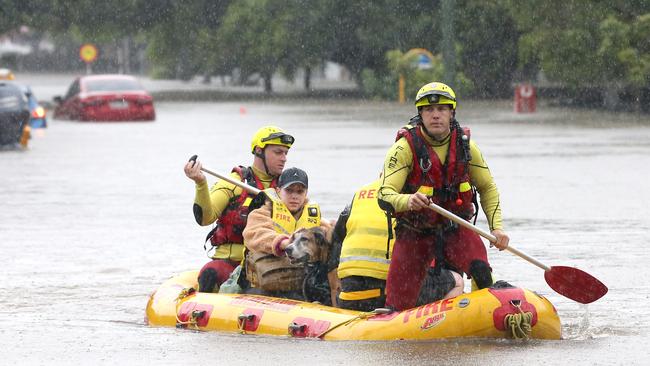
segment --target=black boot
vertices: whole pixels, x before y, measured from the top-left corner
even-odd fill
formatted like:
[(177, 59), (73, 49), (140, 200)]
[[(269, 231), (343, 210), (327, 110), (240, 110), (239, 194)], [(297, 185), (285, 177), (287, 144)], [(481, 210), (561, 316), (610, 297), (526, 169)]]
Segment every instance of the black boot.
[(491, 272), (489, 265), (485, 262), (480, 260), (475, 260), (470, 263), (469, 273), (474, 280), (478, 288), (481, 289), (489, 287), (493, 284)]
[(514, 288), (516, 287), (512, 285), (507, 282), (502, 280), (497, 280), (491, 287), (491, 288), (498, 289), (510, 288)]
[(211, 268), (208, 268), (201, 272), (198, 277), (199, 288), (198, 291), (201, 292), (205, 292), (209, 293), (213, 292), (217, 282), (217, 274), (215, 270)]

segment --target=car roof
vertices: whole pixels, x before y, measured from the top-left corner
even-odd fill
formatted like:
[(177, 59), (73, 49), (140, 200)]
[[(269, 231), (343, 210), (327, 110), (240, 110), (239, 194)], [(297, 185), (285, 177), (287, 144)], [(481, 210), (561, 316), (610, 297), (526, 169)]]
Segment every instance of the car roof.
[(9, 90), (17, 95), (20, 95), (23, 99), (24, 102), (27, 102), (27, 96), (26, 94), (20, 86), (15, 83), (2, 80), (0, 80), (0, 89)]
[(22, 87), (14, 82), (2, 80), (0, 80), (0, 87), (4, 87), (17, 89), (21, 92), (23, 92), (23, 91)]
[(133, 76), (129, 75), (119, 74), (100, 74), (96, 75), (88, 75), (80, 77), (80, 80), (113, 80), (118, 79), (133, 80), (137, 80), (137, 78)]
[(21, 83), (19, 83), (14, 80), (0, 80), (0, 84), (9, 84), (14, 86), (18, 88), (21, 92), (33, 94), (29, 85)]

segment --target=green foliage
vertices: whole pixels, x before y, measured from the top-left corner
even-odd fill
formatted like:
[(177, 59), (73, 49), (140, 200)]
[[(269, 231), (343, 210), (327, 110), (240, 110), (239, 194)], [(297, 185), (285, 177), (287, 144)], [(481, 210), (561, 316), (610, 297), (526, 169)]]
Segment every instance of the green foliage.
[[(404, 76), (404, 82), (405, 98), (407, 102), (412, 101), (416, 93), (422, 85), (438, 80), (444, 80), (445, 72), (441, 55), (434, 55), (432, 62), (431, 68), (425, 69), (419, 68), (417, 63), (418, 53), (406, 54), (399, 50), (391, 50), (386, 53), (387, 68), (387, 72), (381, 73), (368, 69), (364, 69), (361, 74), (364, 88), (365, 95), (379, 99), (394, 100), (398, 100), (399, 82), (400, 75)], [(460, 84), (453, 86), (456, 91), (469, 91), (471, 84), (463, 74), (459, 73), (456, 77)]]
[(218, 43), (223, 52), (228, 52), (230, 58), (235, 60), (243, 79), (258, 72), (265, 80), (266, 90), (271, 91), (270, 79), (281, 64), (281, 60), (287, 56), (287, 50), (290, 46), (291, 36), (289, 28), (290, 12), (286, 11), (287, 1), (255, 0), (244, 0), (233, 2), (228, 8), (218, 32)]
[(380, 0), (376, 1), (356, 0), (326, 0), (327, 5), (323, 7), (324, 17), (331, 21), (325, 31), (331, 34), (330, 42), (327, 47), (324, 55), (328, 59), (346, 66), (360, 82), (361, 71), (366, 68), (382, 73), (386, 71), (386, 64), (385, 53), (391, 49), (407, 49), (419, 47), (435, 51), (440, 35), (433, 30), (437, 29), (435, 15), (437, 8), (426, 2), (416, 2), (400, 0)]
[(639, 87), (647, 84), (650, 77), (650, 51), (648, 46), (650, 35), (650, 12), (627, 23), (611, 15), (600, 24), (600, 33), (602, 40), (597, 54), (605, 61), (608, 80), (614, 80)]
[[(602, 63), (602, 59), (596, 57), (596, 51), (598, 47), (598, 41), (594, 33), (586, 29), (575, 28), (566, 30), (558, 34), (554, 34), (548, 38), (554, 38), (555, 47), (548, 43), (541, 46), (540, 55), (542, 68), (550, 79), (555, 80), (562, 81), (571, 85), (592, 85), (603, 79), (603, 70), (607, 67)], [(585, 67), (585, 60), (591, 60), (589, 67)]]
[(511, 85), (517, 64), (517, 46), (519, 35), (515, 27), (515, 23), (505, 7), (495, 2), (464, 2), (458, 12), (457, 29), (457, 42), (460, 47), (459, 57), (460, 61), (460, 68), (478, 87), (473, 94), (482, 97), (502, 97), (512, 95)]
[(437, 80), (443, 80), (445, 71), (442, 61), (442, 56), (438, 55), (434, 55), (434, 57), (431, 61), (431, 68), (427, 69), (422, 69), (418, 68), (417, 63), (418, 55), (415, 54), (407, 56), (398, 50), (388, 51), (387, 57), (389, 69), (394, 76), (404, 75), (405, 84), (405, 98), (410, 101), (422, 85)]
[(372, 99), (389, 100), (397, 100), (398, 90), (398, 79), (389, 74), (381, 74), (367, 68), (361, 72), (360, 78), (362, 81), (364, 88), (364, 95)]
[(14, 29), (21, 25), (23, 20), (23, 16), (21, 14), (21, 10), (18, 4), (10, 1), (4, 2), (4, 0), (0, 6), (0, 34)]
[(72, 4), (64, 1), (48, 0), (1, 0), (0, 5), (0, 34), (17, 28), (22, 25), (26, 25), (38, 30), (48, 30), (56, 32), (64, 32), (73, 21)]
[(323, 51), (330, 40), (329, 32), (324, 31), (329, 26), (329, 22), (323, 15), (322, 3), (318, 2), (310, 2), (302, 0), (289, 0), (285, 6), (287, 12), (291, 13), (287, 20), (286, 25), (288, 32), (289, 39), (287, 40), (288, 46), (285, 57), (281, 60), (280, 65), (285, 76), (292, 78), (298, 67), (307, 67), (316, 66), (323, 61)]
[(217, 67), (222, 50), (218, 49), (215, 32), (211, 28), (220, 23), (219, 12), (225, 11), (226, 2), (215, 2), (208, 0), (198, 0), (190, 2), (180, 2), (171, 0), (151, 2), (139, 0), (139, 19), (144, 31), (147, 35), (148, 48), (147, 53), (153, 65), (152, 71), (153, 77), (164, 78), (177, 78), (186, 80), (198, 74), (211, 74)]
[(560, 82), (567, 86), (594, 86), (616, 81), (619, 85), (630, 84), (639, 86), (648, 85), (648, 49), (642, 45), (649, 43), (650, 33), (649, 27), (644, 21), (645, 17), (650, 11), (650, 1), (587, 2), (579, 0), (553, 0), (542, 2), (530, 0), (506, 0), (502, 2), (508, 9), (522, 35), (519, 39), (519, 66), (521, 70), (536, 64), (550, 80)]
[[(409, 60), (403, 60), (395, 50), (422, 48), (441, 53), (441, 20), (445, 18), (440, 2), (415, 2), (403, 0), (191, 0), (113, 0), (0, 0), (0, 33), (12, 31), (23, 25), (51, 34), (54, 39), (63, 38), (77, 42), (90, 42), (115, 47), (116, 42), (127, 36), (140, 39), (149, 46), (147, 52), (155, 76), (187, 79), (197, 75), (235, 74), (244, 79), (252, 75), (261, 76), (265, 81), (266, 90), (271, 90), (270, 77), (279, 72), (291, 79), (299, 68), (313, 68), (326, 60), (340, 63), (349, 70), (367, 94), (390, 99), (396, 98), (398, 74), (406, 74), (407, 94), (425, 82), (442, 77), (440, 59), (432, 70), (410, 69)], [(456, 57), (460, 80), (455, 88), (479, 97), (509, 96), (512, 80), (535, 80), (540, 70), (551, 81), (570, 87), (609, 85), (613, 82), (620, 86), (647, 87), (650, 83), (650, 0), (587, 1), (583, 0), (497, 0), (486, 2), (457, 0), (454, 20)]]

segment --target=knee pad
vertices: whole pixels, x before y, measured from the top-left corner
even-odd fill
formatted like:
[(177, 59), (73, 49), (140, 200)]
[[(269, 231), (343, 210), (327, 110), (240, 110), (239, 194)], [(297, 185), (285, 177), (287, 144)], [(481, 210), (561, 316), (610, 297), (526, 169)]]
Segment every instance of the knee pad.
[(198, 292), (205, 292), (212, 293), (217, 283), (217, 271), (212, 268), (207, 268), (200, 273), (198, 277), (198, 281), (199, 287)]
[(489, 265), (485, 262), (480, 260), (475, 260), (470, 263), (469, 273), (474, 280), (476, 284), (479, 289), (486, 288), (491, 286), (493, 282), (491, 272)]

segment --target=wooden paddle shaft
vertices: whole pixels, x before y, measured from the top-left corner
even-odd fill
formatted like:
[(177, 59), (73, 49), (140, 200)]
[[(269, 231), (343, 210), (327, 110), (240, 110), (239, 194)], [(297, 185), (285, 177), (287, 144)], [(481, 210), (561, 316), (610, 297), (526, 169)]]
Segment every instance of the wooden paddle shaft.
[[(492, 234), (473, 225), (467, 221), (456, 215), (433, 203), (430, 203), (429, 208), (430, 208), (443, 216), (472, 231), (485, 238), (493, 243), (497, 240)], [(260, 193), (260, 190), (230, 177), (219, 174), (202, 167), (201, 170), (204, 172), (226, 181), (248, 191), (249, 192), (256, 195)], [(550, 271), (550, 268), (532, 257), (524, 253), (509, 245), (506, 249), (512, 253), (524, 259), (534, 265), (546, 271)]]
[[(430, 203), (429, 208), (435, 211), (439, 214), (474, 232), (490, 241), (494, 244), (497, 240), (495, 236), (488, 232), (473, 225), (469, 222), (458, 216), (433, 203)], [(533, 264), (545, 271), (549, 271), (551, 268), (545, 265), (534, 258), (516, 249), (510, 245), (505, 250), (507, 250)]]
[(204, 172), (209, 174), (226, 181), (248, 191), (248, 192), (253, 194), (256, 195), (258, 194), (262, 191), (243, 182), (233, 179), (232, 177), (220, 175), (220, 174), (213, 172), (207, 169), (202, 167), (201, 170)]

